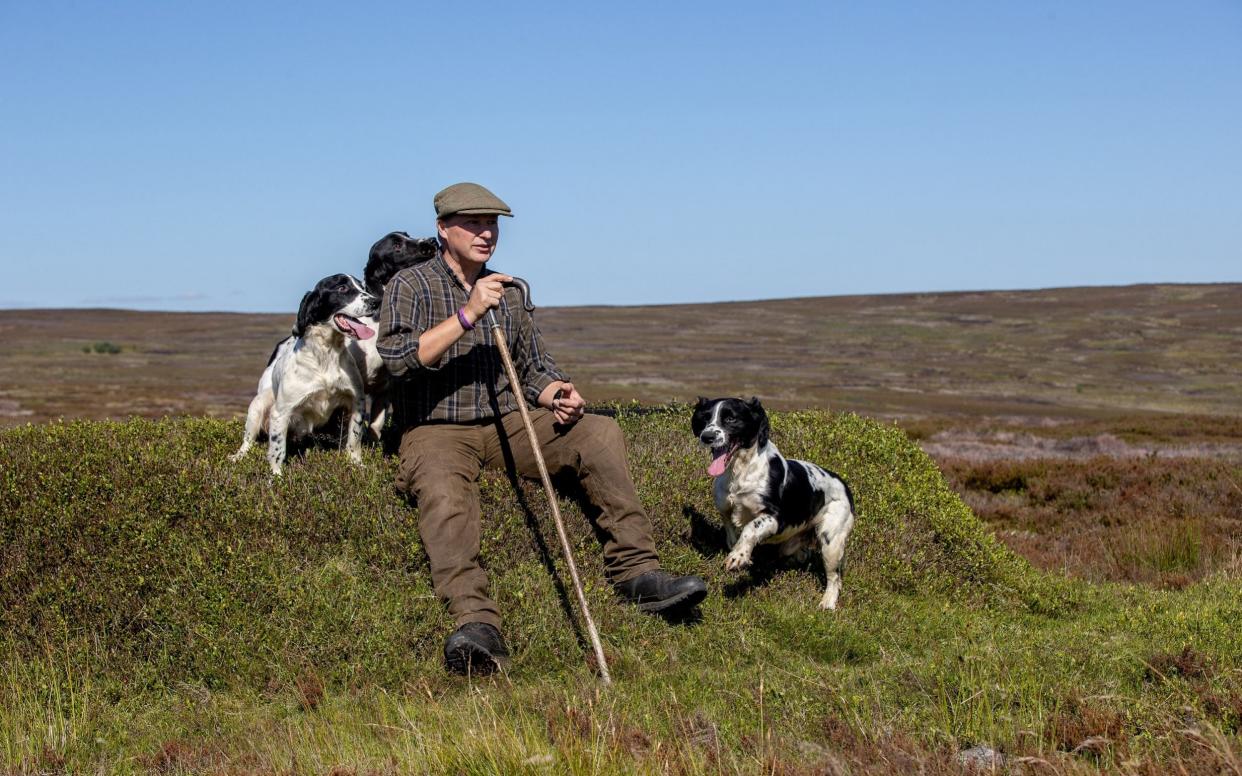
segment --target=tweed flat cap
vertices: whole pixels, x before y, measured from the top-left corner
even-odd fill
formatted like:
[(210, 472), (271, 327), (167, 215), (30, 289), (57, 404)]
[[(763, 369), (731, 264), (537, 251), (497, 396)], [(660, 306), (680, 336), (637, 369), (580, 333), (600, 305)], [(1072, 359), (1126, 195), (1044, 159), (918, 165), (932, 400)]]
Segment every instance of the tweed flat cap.
[(435, 195), (434, 202), (437, 219), (443, 219), (455, 214), (492, 214), (512, 217), (513, 213), (507, 204), (483, 186), (468, 181), (449, 186)]

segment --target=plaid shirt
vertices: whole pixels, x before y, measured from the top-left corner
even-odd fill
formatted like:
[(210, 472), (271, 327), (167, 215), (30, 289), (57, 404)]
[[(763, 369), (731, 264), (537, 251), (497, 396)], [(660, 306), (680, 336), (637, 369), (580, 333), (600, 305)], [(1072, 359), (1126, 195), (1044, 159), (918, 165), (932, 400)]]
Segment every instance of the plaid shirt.
[[(377, 349), (389, 371), (398, 379), (393, 391), (394, 421), (399, 429), (429, 421), (467, 423), (503, 415), (518, 409), (491, 329), (484, 318), (451, 345), (436, 365), (424, 365), (418, 358), (418, 338), (424, 331), (455, 315), (470, 296), (464, 286), (440, 256), (397, 272), (387, 285), (381, 305)], [(555, 381), (568, 381), (547, 352), (531, 314), (524, 309), (520, 290), (509, 286), (495, 314), (505, 336), (529, 407), (536, 407), (539, 394)], [(481, 276), (492, 272), (485, 268)]]

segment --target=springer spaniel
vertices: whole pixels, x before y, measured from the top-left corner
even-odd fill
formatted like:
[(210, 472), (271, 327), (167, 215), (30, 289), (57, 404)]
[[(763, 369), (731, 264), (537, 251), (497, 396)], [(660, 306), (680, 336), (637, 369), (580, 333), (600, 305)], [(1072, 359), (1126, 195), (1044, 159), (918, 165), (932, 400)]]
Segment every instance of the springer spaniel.
[(737, 572), (751, 565), (753, 548), (761, 543), (778, 545), (780, 555), (806, 557), (816, 544), (822, 557), (827, 586), (819, 605), (821, 609), (835, 609), (841, 587), (841, 568), (846, 542), (855, 520), (853, 497), (847, 484), (835, 474), (809, 462), (784, 458), (770, 439), (768, 418), (757, 397), (747, 401), (735, 398), (699, 399), (693, 411), (692, 429), (701, 444), (711, 450), (712, 460), (707, 472), (715, 478), (713, 492), (715, 503), (722, 517), (729, 551), (724, 568)]
[(361, 438), (366, 419), (364, 380), (350, 346), (353, 342), (372, 340), (375, 335), (373, 318), (378, 300), (355, 278), (344, 273), (322, 278), (302, 299), (293, 333), (276, 346), (260, 379), (256, 395), (249, 405), (243, 442), (231, 458), (238, 461), (246, 454), (262, 430), (268, 434), (268, 460), (273, 474), (280, 475), (285, 458), (287, 441), (305, 436), (328, 421), (337, 409), (345, 408), (350, 414), (345, 446), (352, 461), (361, 465)]

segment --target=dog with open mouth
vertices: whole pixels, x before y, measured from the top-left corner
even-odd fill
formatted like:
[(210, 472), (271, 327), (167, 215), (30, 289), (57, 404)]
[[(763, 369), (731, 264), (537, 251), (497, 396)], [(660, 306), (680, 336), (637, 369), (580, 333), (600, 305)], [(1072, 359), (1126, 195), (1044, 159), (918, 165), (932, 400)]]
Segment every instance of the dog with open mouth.
[(263, 430), (268, 434), (268, 460), (273, 474), (280, 475), (286, 455), (287, 442), (304, 436), (326, 423), (342, 407), (350, 414), (344, 447), (354, 464), (361, 464), (361, 439), (366, 420), (365, 385), (356, 357), (350, 351), (350, 343), (369, 340), (376, 335), (372, 322), (379, 302), (355, 277), (343, 273), (322, 278), (302, 299), (292, 335), (277, 345), (260, 379), (257, 392), (249, 406), (242, 445), (230, 458), (240, 461)]
[(837, 475), (810, 462), (784, 458), (770, 438), (769, 420), (757, 397), (746, 400), (737, 398), (697, 399), (690, 425), (700, 444), (711, 451), (712, 460), (707, 472), (715, 478), (713, 492), (715, 504), (722, 517), (729, 551), (724, 568), (737, 572), (751, 565), (753, 548), (761, 544), (777, 544), (779, 556), (805, 558), (817, 548), (823, 560), (826, 582), (825, 591), (819, 605), (821, 609), (835, 610), (841, 588), (841, 572), (846, 542), (855, 520), (853, 497), (847, 484)]

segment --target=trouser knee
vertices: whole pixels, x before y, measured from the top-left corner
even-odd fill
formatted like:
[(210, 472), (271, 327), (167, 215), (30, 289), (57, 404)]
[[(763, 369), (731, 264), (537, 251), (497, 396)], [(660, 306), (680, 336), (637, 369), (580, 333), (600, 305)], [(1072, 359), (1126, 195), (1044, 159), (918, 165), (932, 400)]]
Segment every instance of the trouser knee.
[(597, 415), (586, 415), (577, 423), (582, 426), (578, 447), (579, 454), (585, 462), (601, 457), (610, 458), (620, 455), (624, 459), (625, 447), (624, 435), (614, 419)]

